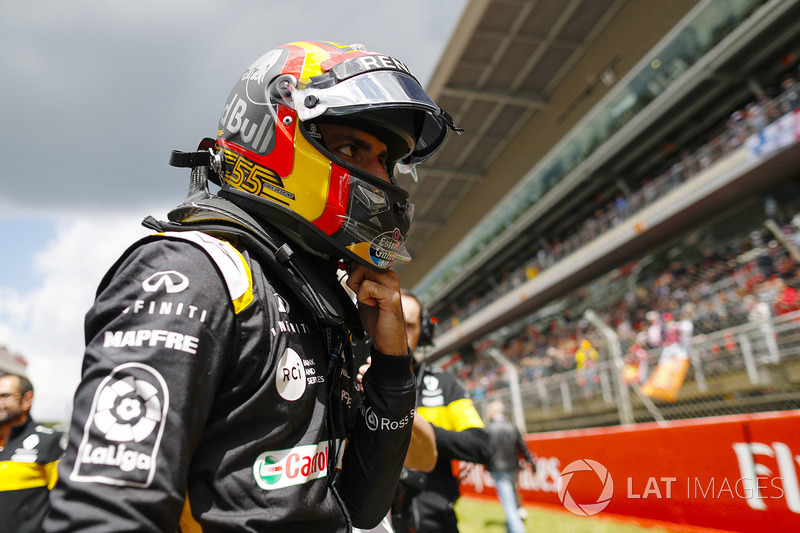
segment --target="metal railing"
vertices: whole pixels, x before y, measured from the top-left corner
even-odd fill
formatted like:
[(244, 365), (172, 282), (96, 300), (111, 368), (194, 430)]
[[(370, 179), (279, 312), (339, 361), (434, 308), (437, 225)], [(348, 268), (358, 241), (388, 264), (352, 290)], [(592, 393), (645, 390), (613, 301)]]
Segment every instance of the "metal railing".
[[(688, 351), (690, 365), (676, 400), (672, 402), (650, 398), (639, 391), (645, 376), (633, 384), (623, 381), (620, 357), (613, 355), (617, 341), (622, 353), (627, 353), (631, 343), (613, 339), (617, 335), (609, 328), (599, 330), (606, 342), (595, 343), (599, 354), (598, 362), (588, 371), (573, 370), (542, 377), (519, 387), (526, 433), (533, 433), (637, 423), (793, 409), (800, 408), (800, 311), (769, 317), (769, 311), (755, 306), (743, 324), (693, 336)], [(512, 404), (510, 388), (500, 388), (475, 401), (481, 413), (490, 400), (499, 399)], [(655, 370), (661, 355), (661, 349), (647, 350), (646, 362), (651, 374)]]

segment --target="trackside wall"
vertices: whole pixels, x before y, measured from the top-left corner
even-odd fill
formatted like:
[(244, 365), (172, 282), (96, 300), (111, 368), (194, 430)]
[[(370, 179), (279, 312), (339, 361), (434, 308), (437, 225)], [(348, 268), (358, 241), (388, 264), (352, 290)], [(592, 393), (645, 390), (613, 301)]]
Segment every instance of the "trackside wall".
[[(530, 450), (538, 457), (536, 474), (528, 467), (519, 474), (521, 494), (524, 502), (562, 506), (574, 514), (586, 516), (607, 513), (693, 526), (745, 532), (778, 531), (800, 531), (800, 410), (654, 423), (528, 435), (525, 440)], [(493, 479), (482, 466), (462, 463), (462, 495), (494, 495)]]

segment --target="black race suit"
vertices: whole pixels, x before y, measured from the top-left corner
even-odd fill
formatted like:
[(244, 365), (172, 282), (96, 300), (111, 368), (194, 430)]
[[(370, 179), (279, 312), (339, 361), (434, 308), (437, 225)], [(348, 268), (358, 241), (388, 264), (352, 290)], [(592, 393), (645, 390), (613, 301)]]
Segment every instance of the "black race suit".
[[(76, 393), (69, 446), (59, 468), (60, 480), (51, 496), (52, 510), (45, 524), (46, 531), (115, 532), (272, 532), (349, 531), (351, 521), (362, 528), (378, 524), (389, 508), (410, 437), (414, 404), (414, 381), (409, 356), (392, 357), (372, 351), (373, 365), (363, 381), (367, 399), (361, 406), (350, 361), (338, 366), (331, 363), (330, 329), (320, 328), (297, 296), (250, 251), (194, 230), (147, 237), (129, 248), (101, 281), (94, 305), (86, 316), (86, 348), (81, 382)], [(335, 268), (325, 263), (319, 270), (330, 274), (327, 283), (336, 285)]]
[(0, 533), (31, 533), (40, 531), (41, 525), (48, 508), (48, 492), (55, 485), (57, 477), (57, 465), (66, 443), (62, 434), (44, 426), (38, 425), (29, 415), (25, 423), (12, 427), (8, 441), (4, 447), (0, 447)]
[[(448, 371), (424, 367), (418, 377), (420, 381), (417, 406), (417, 414), (430, 422), (433, 426), (438, 454), (437, 463), (433, 471), (426, 475), (416, 476), (413, 472), (405, 471), (392, 512), (392, 522), (396, 533), (409, 532), (428, 533), (457, 531), (457, 520), (453, 509), (456, 501), (460, 496), (459, 480), (453, 473), (453, 460), (484, 464), (490, 457), (489, 436), (479, 415), (460, 381)], [(417, 495), (418, 485), (425, 485)], [(417, 484), (414, 480), (415, 476), (420, 479)]]

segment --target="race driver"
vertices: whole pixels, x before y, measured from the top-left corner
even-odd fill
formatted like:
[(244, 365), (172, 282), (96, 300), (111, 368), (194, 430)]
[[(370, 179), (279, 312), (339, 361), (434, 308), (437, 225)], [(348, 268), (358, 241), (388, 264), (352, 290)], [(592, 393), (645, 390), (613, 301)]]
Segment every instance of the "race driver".
[[(75, 396), (69, 443), (52, 496), (44, 531), (138, 532), (231, 531), (343, 532), (377, 524), (389, 509), (409, 441), (414, 414), (415, 384), (404, 326), (398, 278), (390, 268), (395, 260), (410, 260), (405, 244), (414, 207), (393, 178), (396, 167), (408, 172), (438, 149), (455, 124), (427, 95), (405, 65), (394, 58), (356, 46), (325, 42), (295, 42), (272, 49), (254, 62), (237, 81), (223, 109), (215, 139), (204, 139), (196, 152), (172, 152), (171, 165), (192, 167), (190, 195), (161, 222), (149, 216), (144, 223), (158, 232), (132, 245), (109, 270), (86, 317), (86, 346), (81, 381)], [(363, 378), (363, 397), (358, 387), (349, 340), (367, 333), (372, 340), (371, 367)], [(336, 279), (342, 269), (348, 272), (347, 286), (357, 294), (357, 310)], [(209, 192), (208, 180), (219, 185), (218, 193)]]

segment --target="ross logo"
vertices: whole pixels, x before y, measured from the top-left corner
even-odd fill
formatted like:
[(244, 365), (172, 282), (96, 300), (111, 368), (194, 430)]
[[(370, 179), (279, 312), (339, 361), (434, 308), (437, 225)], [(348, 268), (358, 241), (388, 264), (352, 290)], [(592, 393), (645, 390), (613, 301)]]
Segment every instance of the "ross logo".
[(367, 407), (364, 413), (365, 422), (368, 428), (372, 431), (377, 431), (380, 425), (379, 420), (377, 416), (371, 407)]
[(265, 490), (272, 490), (305, 483), (309, 481), (327, 476), (327, 472), (329, 456), (327, 442), (298, 446), (291, 449), (263, 452), (257, 458), (253, 466), (254, 478), (259, 487)]
[(185, 275), (173, 270), (154, 273), (142, 282), (142, 288), (147, 292), (156, 292), (164, 285), (166, 292), (171, 294), (180, 292), (186, 289), (190, 283), (188, 279)]
[(275, 376), (276, 388), (281, 397), (288, 401), (294, 401), (299, 399), (305, 392), (307, 380), (305, 367), (299, 355), (291, 348), (287, 348), (278, 363), (277, 371)]
[[(613, 480), (610, 474), (604, 466), (598, 462), (590, 459), (582, 459), (573, 462), (566, 466), (558, 480), (558, 495), (560, 500), (567, 510), (579, 516), (592, 516), (597, 514), (603, 510), (609, 504), (613, 494)], [(576, 503), (568, 491), (568, 486), (574, 475), (579, 472), (593, 472), (599, 479), (602, 483), (603, 487), (601, 492), (597, 499), (594, 503)]]
[(359, 405), (359, 410), (361, 411), (368, 429), (372, 431), (384, 430), (393, 431), (400, 429), (413, 422), (414, 411), (399, 420), (393, 420), (378, 416), (371, 407), (365, 407), (363, 403)]
[(149, 486), (155, 474), (156, 460), (163, 432), (169, 401), (168, 389), (162, 376), (152, 367), (139, 363), (127, 363), (117, 367), (100, 384), (95, 394), (78, 449), (76, 461), (70, 479), (80, 482), (97, 482), (113, 485), (145, 488)]

